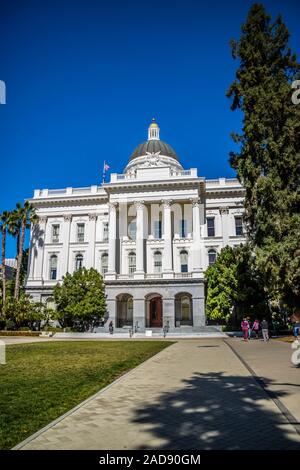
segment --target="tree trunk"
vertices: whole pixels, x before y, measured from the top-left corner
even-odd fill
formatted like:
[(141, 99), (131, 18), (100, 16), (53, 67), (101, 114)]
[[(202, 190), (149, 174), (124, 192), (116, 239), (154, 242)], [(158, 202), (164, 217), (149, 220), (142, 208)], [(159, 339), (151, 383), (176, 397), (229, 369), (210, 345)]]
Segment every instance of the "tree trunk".
[(24, 242), (25, 234), (25, 230), (26, 222), (22, 220), (21, 233), (21, 234), (19, 246), (19, 251), (17, 261), (17, 268), (15, 284), (15, 289), (14, 296), (15, 300), (19, 300), (20, 286), (20, 279), (22, 263), (23, 251)]
[(5, 262), (6, 242), (6, 228), (2, 228), (2, 301), (3, 305), (2, 310), (2, 315), (3, 315), (5, 310), (6, 292), (6, 271)]
[(17, 234), (16, 249), (16, 256), (15, 258), (16, 260), (17, 265), (18, 263), (19, 250), (20, 244), (20, 232), (19, 229)]

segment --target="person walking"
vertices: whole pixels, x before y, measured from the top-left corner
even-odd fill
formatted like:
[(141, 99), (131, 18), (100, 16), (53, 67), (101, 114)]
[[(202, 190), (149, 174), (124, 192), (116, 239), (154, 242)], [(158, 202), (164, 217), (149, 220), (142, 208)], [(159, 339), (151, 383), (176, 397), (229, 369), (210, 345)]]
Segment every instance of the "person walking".
[(294, 324), (293, 328), (293, 332), (295, 339), (298, 339), (298, 337), (300, 329), (300, 321), (296, 321)]
[(269, 334), (268, 327), (268, 323), (264, 318), (261, 324), (263, 340), (266, 342), (267, 341), (269, 341)]
[(110, 321), (109, 326), (109, 333), (112, 334), (113, 334), (113, 329), (114, 329), (113, 325), (113, 321)]
[(258, 319), (255, 319), (255, 320), (252, 326), (252, 330), (253, 330), (256, 336), (256, 340), (257, 338), (258, 340), (259, 334), (260, 323)]
[(251, 326), (250, 317), (247, 317), (248, 325), (249, 323), (248, 337), (249, 341), (251, 339), (252, 331), (253, 326)]
[(241, 321), (241, 326), (243, 333), (243, 339), (244, 341), (248, 341), (249, 323), (246, 317), (245, 316), (242, 322)]

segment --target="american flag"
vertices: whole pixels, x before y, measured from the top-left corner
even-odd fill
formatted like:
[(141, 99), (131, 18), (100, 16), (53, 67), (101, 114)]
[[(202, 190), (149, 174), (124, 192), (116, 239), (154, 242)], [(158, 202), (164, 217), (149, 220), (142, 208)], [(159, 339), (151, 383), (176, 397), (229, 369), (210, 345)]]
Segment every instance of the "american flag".
[(110, 167), (104, 160), (104, 165), (103, 170), (104, 172), (110, 169)]

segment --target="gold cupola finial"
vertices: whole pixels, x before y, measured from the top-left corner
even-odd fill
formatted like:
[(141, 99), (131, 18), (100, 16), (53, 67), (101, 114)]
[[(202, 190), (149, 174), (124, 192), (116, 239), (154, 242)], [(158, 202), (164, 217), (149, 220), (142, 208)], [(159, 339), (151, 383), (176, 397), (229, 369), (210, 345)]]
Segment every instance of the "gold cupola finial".
[(158, 126), (154, 117), (153, 116), (152, 121), (148, 129), (148, 140), (160, 140), (159, 136), (159, 132), (160, 130)]

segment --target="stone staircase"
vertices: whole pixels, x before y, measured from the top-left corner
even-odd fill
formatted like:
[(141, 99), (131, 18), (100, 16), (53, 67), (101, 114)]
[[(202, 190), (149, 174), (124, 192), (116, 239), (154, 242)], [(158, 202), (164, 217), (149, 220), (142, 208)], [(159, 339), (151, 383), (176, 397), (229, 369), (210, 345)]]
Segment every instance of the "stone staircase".
[[(182, 326), (181, 327), (173, 329), (166, 333), (166, 338), (217, 338), (226, 337), (226, 334), (220, 331), (217, 327), (211, 326), (196, 327)], [(94, 332), (78, 333), (56, 333), (55, 338), (78, 338), (94, 339), (98, 338), (115, 339), (126, 339), (130, 338), (129, 327), (123, 328), (115, 328), (112, 335), (104, 328), (98, 328)], [(138, 332), (133, 334), (132, 338), (144, 339), (159, 338), (164, 338), (163, 328), (146, 328), (146, 332)], [(150, 335), (147, 331), (152, 333)]]

